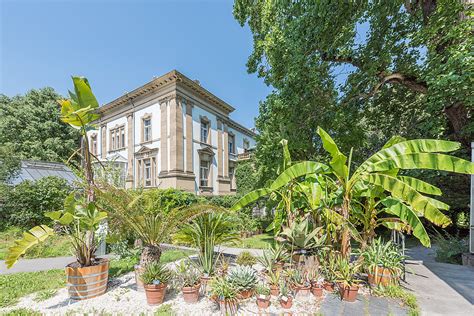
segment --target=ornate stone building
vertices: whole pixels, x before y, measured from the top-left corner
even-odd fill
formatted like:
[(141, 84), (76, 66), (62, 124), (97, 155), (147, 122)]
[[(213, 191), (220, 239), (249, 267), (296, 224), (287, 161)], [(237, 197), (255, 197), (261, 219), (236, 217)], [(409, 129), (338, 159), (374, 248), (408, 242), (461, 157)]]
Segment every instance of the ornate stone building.
[(91, 150), (101, 161), (112, 163), (121, 170), (124, 185), (129, 188), (143, 187), (176, 188), (201, 194), (232, 194), (236, 189), (234, 174), (235, 168), (239, 155), (244, 156), (255, 144), (255, 133), (232, 120), (229, 116), (234, 108), (201, 86), (198, 81), (194, 81), (174, 70), (118, 98), (100, 108), (101, 120), (97, 122), (98, 130), (89, 132)]

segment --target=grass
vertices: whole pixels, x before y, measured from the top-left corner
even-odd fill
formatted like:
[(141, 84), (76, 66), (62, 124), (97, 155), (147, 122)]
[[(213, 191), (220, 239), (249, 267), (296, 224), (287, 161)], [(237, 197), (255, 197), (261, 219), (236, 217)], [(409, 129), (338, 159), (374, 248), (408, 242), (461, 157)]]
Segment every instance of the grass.
[(41, 313), (35, 311), (31, 309), (23, 308), (17, 308), (19, 309), (14, 309), (7, 312), (3, 312), (2, 315), (5, 316), (41, 316)]
[[(44, 300), (54, 296), (56, 290), (65, 286), (65, 275), (63, 269), (45, 271), (20, 273), (5, 275), (0, 275), (0, 307), (10, 306), (14, 304), (23, 296), (38, 292), (35, 299), (40, 300)], [(136, 260), (131, 258), (124, 258), (120, 259), (114, 259), (110, 261), (109, 277), (114, 278), (133, 270)], [(170, 250), (163, 252), (160, 262), (164, 263), (168, 263), (190, 255), (193, 252), (177, 250)]]
[(409, 308), (408, 314), (411, 316), (416, 316), (420, 315), (420, 311), (417, 300), (414, 294), (407, 291), (400, 286), (396, 285), (390, 285), (385, 287), (380, 286), (373, 289), (373, 294), (384, 297), (388, 297), (392, 298), (399, 299)]
[(239, 248), (243, 248), (250, 249), (250, 248), (257, 249), (266, 249), (270, 247), (270, 246), (274, 244), (274, 238), (272, 234), (264, 233), (266, 234), (260, 234), (252, 236), (247, 238), (243, 238), (234, 243), (228, 246), (230, 246)]
[[(23, 258), (42, 258), (49, 257), (68, 256), (72, 255), (72, 249), (69, 240), (68, 236), (60, 236), (56, 235), (49, 238), (43, 243), (36, 246), (28, 250)], [(13, 245), (15, 240), (21, 238), (23, 230), (17, 227), (9, 227), (4, 231), (0, 232), (0, 260), (4, 260), (6, 256), (9, 247)]]

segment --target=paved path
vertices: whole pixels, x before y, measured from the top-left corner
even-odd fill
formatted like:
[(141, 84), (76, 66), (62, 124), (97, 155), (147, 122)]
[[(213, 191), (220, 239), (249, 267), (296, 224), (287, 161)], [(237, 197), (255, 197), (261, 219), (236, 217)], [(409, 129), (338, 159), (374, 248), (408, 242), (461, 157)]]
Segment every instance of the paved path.
[(415, 260), (408, 261), (407, 267), (408, 270), (406, 287), (413, 291), (418, 300), (423, 315), (446, 315), (455, 316), (474, 315), (474, 268), (459, 265), (439, 263), (434, 260), (434, 250), (421, 247), (416, 247), (407, 251), (407, 254)]
[[(56, 257), (54, 258), (23, 259), (22, 259), (17, 262), (11, 269), (7, 269), (3, 259), (0, 262), (0, 275), (6, 274), (10, 274), (22, 272), (32, 272), (49, 270), (54, 269), (63, 269), (68, 264), (75, 261), (75, 257)], [(253, 255), (258, 256), (262, 256), (263, 251), (258, 249), (245, 249), (226, 247), (222, 246), (220, 247), (216, 247), (216, 251), (220, 251), (228, 255), (237, 255), (243, 251), (250, 251)], [(196, 250), (192, 248), (176, 246), (167, 244), (163, 244), (163, 248), (168, 249)]]

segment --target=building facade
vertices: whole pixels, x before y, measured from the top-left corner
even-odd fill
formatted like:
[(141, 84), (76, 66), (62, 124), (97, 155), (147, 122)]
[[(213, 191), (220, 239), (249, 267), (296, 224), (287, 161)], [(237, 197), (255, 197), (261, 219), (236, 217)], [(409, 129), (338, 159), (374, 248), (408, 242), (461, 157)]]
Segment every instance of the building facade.
[(99, 108), (101, 119), (97, 122), (98, 130), (88, 132), (91, 151), (103, 162), (112, 163), (121, 171), (124, 185), (128, 188), (171, 188), (176, 188), (200, 194), (217, 195), (234, 193), (236, 189), (235, 176), (235, 168), (239, 155), (243, 157), (255, 144), (255, 133), (232, 120), (229, 116), (234, 108), (201, 86), (198, 81), (193, 81), (177, 71), (173, 70)]

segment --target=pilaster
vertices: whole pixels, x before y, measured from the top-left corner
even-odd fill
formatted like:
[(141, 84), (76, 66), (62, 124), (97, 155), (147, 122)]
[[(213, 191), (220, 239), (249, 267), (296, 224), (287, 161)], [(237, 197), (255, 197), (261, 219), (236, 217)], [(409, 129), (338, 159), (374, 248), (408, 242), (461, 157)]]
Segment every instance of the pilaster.
[(105, 124), (103, 124), (100, 129), (101, 131), (101, 158), (104, 159), (106, 158), (107, 152), (107, 131), (107, 125)]
[(167, 99), (160, 100), (160, 115), (161, 119), (160, 140), (161, 164), (161, 168), (160, 175), (168, 173), (168, 144), (167, 121), (167, 101)]
[(125, 184), (126, 188), (133, 188), (134, 180), (133, 166), (134, 160), (134, 114), (130, 112), (127, 116), (127, 140), (128, 138), (127, 145), (127, 169), (126, 182)]
[(187, 101), (186, 104), (186, 172), (189, 173), (194, 173), (193, 170), (193, 128), (192, 111), (193, 107), (190, 101)]

